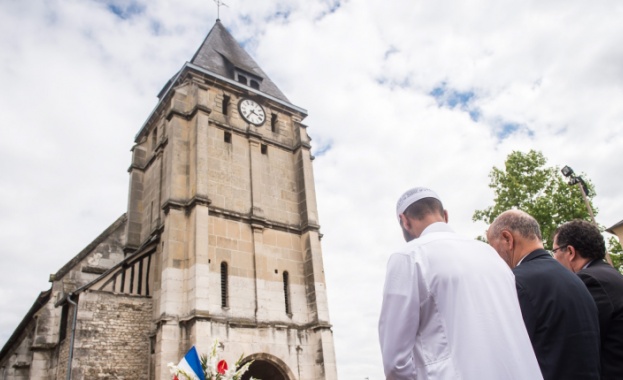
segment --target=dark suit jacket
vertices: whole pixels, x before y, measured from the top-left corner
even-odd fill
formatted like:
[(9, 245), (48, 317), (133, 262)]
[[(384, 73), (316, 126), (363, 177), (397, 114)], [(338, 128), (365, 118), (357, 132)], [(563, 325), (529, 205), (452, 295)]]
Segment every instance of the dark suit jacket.
[(599, 318), (601, 341), (601, 366), (602, 380), (623, 380), (623, 276), (618, 271), (608, 264), (600, 260), (594, 260), (587, 268), (580, 270), (577, 274), (587, 287), (597, 306)]
[(596, 305), (586, 287), (579, 278), (551, 257), (547, 251), (540, 249), (529, 254), (514, 270), (518, 295), (524, 321), (543, 375), (545, 380), (581, 380), (600, 379), (599, 328)]

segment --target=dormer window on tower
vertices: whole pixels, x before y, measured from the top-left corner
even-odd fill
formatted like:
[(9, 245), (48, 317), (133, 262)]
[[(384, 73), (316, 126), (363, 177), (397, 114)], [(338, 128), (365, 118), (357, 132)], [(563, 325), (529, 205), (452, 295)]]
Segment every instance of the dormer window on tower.
[(259, 90), (261, 82), (262, 82), (262, 78), (247, 72), (238, 68), (234, 69), (235, 80), (238, 82), (251, 87), (252, 88)]
[(237, 77), (237, 81), (245, 85), (248, 85), (246, 76), (242, 75), (243, 74), (238, 73)]

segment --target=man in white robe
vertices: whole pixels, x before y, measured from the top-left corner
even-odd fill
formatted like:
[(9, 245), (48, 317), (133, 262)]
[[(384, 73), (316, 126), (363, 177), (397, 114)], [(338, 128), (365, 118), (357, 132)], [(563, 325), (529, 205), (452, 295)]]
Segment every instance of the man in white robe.
[(438, 196), (428, 188), (415, 188), (406, 192), (398, 201), (397, 214), (407, 243), (401, 251), (393, 254), (388, 261), (382, 308), (379, 323), (379, 336), (386, 378), (391, 380), (432, 379), (493, 380), (536, 380), (543, 379), (524, 324), (517, 296), (514, 277), (510, 269), (490, 246), (479, 241), (462, 237), (453, 232), (447, 224), (448, 217)]

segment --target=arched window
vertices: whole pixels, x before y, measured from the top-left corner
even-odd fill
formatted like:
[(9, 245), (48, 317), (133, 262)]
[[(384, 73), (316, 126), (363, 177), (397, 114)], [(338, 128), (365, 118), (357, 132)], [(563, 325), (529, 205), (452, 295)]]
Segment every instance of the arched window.
[(289, 275), (287, 271), (283, 271), (283, 281), (284, 293), (285, 307), (286, 315), (287, 313), (290, 317), (292, 314), (290, 300)]
[(221, 265), (221, 307), (225, 308), (229, 306), (228, 299), (228, 266), (226, 262), (222, 262)]

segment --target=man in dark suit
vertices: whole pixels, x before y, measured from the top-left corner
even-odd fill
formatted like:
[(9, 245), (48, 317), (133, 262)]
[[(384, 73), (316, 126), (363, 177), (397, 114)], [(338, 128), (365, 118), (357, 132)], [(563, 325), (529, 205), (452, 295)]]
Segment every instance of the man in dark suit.
[(604, 239), (597, 227), (590, 223), (582, 220), (575, 220), (562, 225), (554, 232), (554, 257), (565, 267), (578, 275), (584, 283), (595, 301), (598, 310), (601, 341), (601, 370), (602, 380), (623, 380), (623, 276), (614, 268), (604, 261), (606, 250)]
[(487, 236), (489, 243), (510, 267), (515, 275), (518, 298), (524, 321), (543, 375), (545, 380), (579, 380), (600, 379), (599, 334), (599, 325), (595, 303), (590, 294), (580, 279), (567, 270), (555, 260), (543, 248), (541, 232), (537, 221), (526, 213), (518, 210), (510, 210), (503, 213), (492, 223), (487, 232)]

